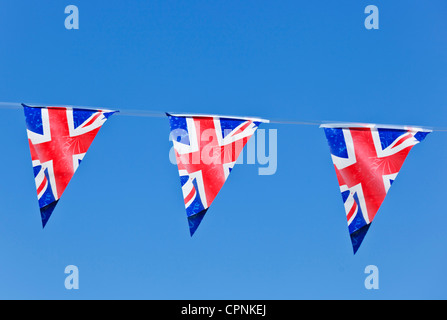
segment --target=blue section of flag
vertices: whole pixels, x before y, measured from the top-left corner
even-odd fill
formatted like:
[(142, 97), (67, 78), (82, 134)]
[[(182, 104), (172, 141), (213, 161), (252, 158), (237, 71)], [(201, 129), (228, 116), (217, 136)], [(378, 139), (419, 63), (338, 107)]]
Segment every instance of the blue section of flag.
[(54, 201), (56, 202), (53, 202), (47, 206), (43, 207), (40, 209), (41, 215), (42, 225), (44, 229), (53, 212), (58, 202), (59, 201)]
[(195, 197), (192, 203), (186, 208), (186, 212), (188, 217), (193, 216), (201, 212), (205, 209), (202, 202), (198, 189), (197, 181), (195, 178), (192, 182), (196, 192)]
[(340, 128), (324, 128), (331, 154), (338, 157), (344, 158), (348, 158), (348, 153), (345, 140), (343, 133), (343, 130)]
[(105, 112), (104, 111), (103, 116), (107, 119), (116, 113), (120, 112), (118, 111), (113, 111), (109, 112)]
[(235, 129), (243, 123), (247, 121), (245, 120), (240, 120), (224, 118), (220, 118), (220, 123), (222, 134), (223, 139)]
[(27, 129), (33, 132), (44, 135), (43, 134), (42, 115), (42, 109), (40, 108), (32, 108), (24, 105), (23, 104), (26, 121), (26, 125)]
[(34, 177), (36, 178), (38, 174), (39, 174), (42, 169), (42, 166), (38, 165), (39, 166), (35, 166), (33, 167)]
[(187, 122), (185, 117), (178, 117), (170, 115), (169, 116), (168, 114), (170, 123), (171, 131), (171, 138), (176, 141), (188, 145), (190, 145), (190, 141), (189, 134), (187, 126)]
[(193, 236), (203, 219), (208, 209), (206, 209), (193, 216), (188, 217), (188, 222), (190, 231), (190, 235)]
[(392, 129), (380, 129), (380, 128), (377, 130), (379, 135), (382, 147), (383, 150), (387, 148), (389, 146), (397, 139), (407, 132), (406, 130)]
[(208, 209), (205, 209), (202, 203), (199, 192), (198, 191), (198, 187), (196, 179), (195, 178), (192, 182), (196, 192), (194, 201), (186, 208), (190, 232), (191, 236), (193, 236), (199, 226), (205, 215)]
[(89, 119), (94, 113), (97, 113), (97, 111), (83, 110), (77, 109), (73, 109), (73, 119), (74, 127), (75, 129), (82, 125), (85, 121)]
[(182, 187), (188, 182), (189, 178), (189, 176), (180, 176), (181, 185)]
[(350, 194), (350, 191), (348, 190), (346, 191), (345, 191), (341, 193), (343, 200), (344, 204), (346, 202)]
[(350, 235), (352, 245), (354, 253), (355, 254), (356, 254), (366, 235), (369, 229), (370, 225), (370, 224), (365, 225), (365, 226), (351, 234)]
[(357, 205), (357, 212), (354, 218), (348, 227), (349, 227), (349, 233), (351, 234), (365, 226), (367, 223), (364, 218), (363, 215), (357, 193), (355, 193), (353, 197)]
[(420, 142), (422, 142), (430, 132), (421, 132), (423, 131), (417, 133), (417, 135), (416, 133), (414, 137)]

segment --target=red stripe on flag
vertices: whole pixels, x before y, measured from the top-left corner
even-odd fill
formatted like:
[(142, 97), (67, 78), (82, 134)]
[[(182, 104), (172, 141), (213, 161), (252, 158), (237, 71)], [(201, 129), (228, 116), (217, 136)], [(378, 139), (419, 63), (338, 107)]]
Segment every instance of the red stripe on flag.
[(37, 193), (38, 195), (44, 190), (47, 185), (48, 181), (46, 177), (47, 176), (45, 176), (42, 182), (37, 190)]
[(191, 191), (188, 195), (184, 200), (185, 204), (186, 204), (195, 196), (196, 192), (194, 186)]
[(90, 125), (94, 123), (94, 122), (101, 114), (102, 113), (98, 113), (91, 119), (93, 120), (91, 120), (85, 125), (83, 126), (85, 127)]
[(347, 216), (347, 220), (349, 221), (354, 214), (357, 208), (357, 204), (355, 201), (352, 207)]
[(253, 122), (251, 121), (249, 121), (245, 123), (242, 127), (238, 129), (239, 130), (232, 135), (235, 135), (241, 133)]
[(399, 141), (393, 146), (395, 147), (399, 146), (401, 144), (412, 137), (413, 136), (409, 133), (407, 133), (407, 134), (401, 137), (400, 141)]

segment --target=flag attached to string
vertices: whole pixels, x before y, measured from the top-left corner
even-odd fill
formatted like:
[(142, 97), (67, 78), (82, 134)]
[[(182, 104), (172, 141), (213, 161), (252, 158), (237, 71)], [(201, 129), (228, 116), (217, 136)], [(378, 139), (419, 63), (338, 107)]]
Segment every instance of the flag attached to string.
[(366, 234), (388, 191), (399, 172), (412, 147), (425, 139), (430, 130), (418, 128), (366, 125), (329, 125), (321, 125), (324, 130), (327, 138), (345, 208), (352, 245), (355, 254), (359, 248)]
[(32, 107), (23, 105), (25, 114), (28, 139), (30, 148), (36, 186), (43, 227), (46, 225), (53, 211), (100, 129), (107, 119), (117, 111), (94, 110), (60, 107)]
[(180, 178), (183, 195), (191, 236), (194, 234), (210, 206), (226, 181), (244, 147), (250, 138), (256, 131), (261, 122), (269, 122), (263, 119), (227, 117), (196, 115), (175, 115), (167, 114), (170, 120), (171, 132)]

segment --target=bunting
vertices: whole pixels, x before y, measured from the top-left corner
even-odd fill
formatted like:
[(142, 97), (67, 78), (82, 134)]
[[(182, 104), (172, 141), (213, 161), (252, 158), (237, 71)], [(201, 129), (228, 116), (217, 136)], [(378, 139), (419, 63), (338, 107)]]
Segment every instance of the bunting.
[(396, 178), (404, 162), (413, 146), (424, 140), (430, 131), (416, 128), (398, 127), (392, 127), (369, 125), (354, 127), (347, 125), (322, 125), (326, 134), (342, 197), (347, 217), (349, 231), (353, 248), (355, 254), (359, 248), (389, 189)]
[(27, 132), (33, 167), (38, 199), (43, 227), (45, 227), (53, 211), (100, 129), (106, 121), (116, 111), (94, 110), (60, 107), (32, 107), (23, 105), (25, 114)]
[[(320, 126), (325, 132), (343, 201), (354, 254), (358, 251), (391, 186), (394, 182), (413, 146), (423, 141), (432, 130), (414, 127), (396, 126), (385, 126), (370, 124), (325, 124)], [(191, 236), (193, 236), (207, 212), (225, 183), (245, 146), (261, 124), (270, 121), (258, 118), (234, 117), (212, 115), (166, 114), (169, 119), (171, 132), (170, 137), (173, 143), (185, 208)], [(27, 132), (42, 223), (44, 228), (72, 178), (104, 123), (117, 111), (71, 107), (43, 107), (29, 106), (22, 104), (25, 115)]]
[(207, 211), (226, 181), (236, 162), (238, 157), (251, 136), (255, 133), (261, 122), (268, 122), (267, 120), (250, 118), (238, 118), (196, 115), (173, 115), (167, 114), (170, 120), (171, 132), (180, 178), (183, 195), (191, 236), (195, 233)]

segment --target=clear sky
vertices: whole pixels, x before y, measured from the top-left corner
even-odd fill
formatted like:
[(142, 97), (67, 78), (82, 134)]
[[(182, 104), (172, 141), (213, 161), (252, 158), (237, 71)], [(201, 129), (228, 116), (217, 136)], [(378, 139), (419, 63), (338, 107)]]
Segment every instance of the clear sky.
[[(262, 129), (278, 129), (278, 165), (276, 175), (258, 176), (259, 165), (237, 165), (192, 239), (189, 233), (177, 169), (169, 160), (169, 119), (115, 115), (105, 124), (46, 226), (42, 230), (22, 109), (0, 109), (2, 176), (0, 186), (0, 299), (446, 299), (447, 235), (446, 231), (447, 132), (434, 132), (412, 150), (375, 219), (358, 253), (353, 256), (343, 204), (324, 132), (316, 126), (261, 124)], [(421, 1), (374, 0), (304, 1), (225, 0), (145, 1), (0, 1), (0, 101), (103, 107), (113, 109), (225, 114), (290, 120), (345, 121), (447, 127), (447, 42), (446, 25), (447, 3), (443, 0)], [(380, 9), (380, 30), (366, 30), (364, 8), (372, 3)], [(79, 6), (80, 30), (65, 30), (65, 6), (72, 4)], [(80, 290), (65, 290), (65, 266), (76, 265), (80, 273)], [(379, 290), (365, 290), (365, 266), (374, 265), (379, 268)]]

